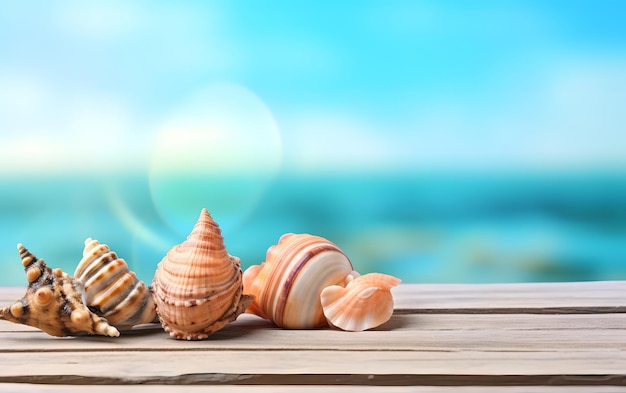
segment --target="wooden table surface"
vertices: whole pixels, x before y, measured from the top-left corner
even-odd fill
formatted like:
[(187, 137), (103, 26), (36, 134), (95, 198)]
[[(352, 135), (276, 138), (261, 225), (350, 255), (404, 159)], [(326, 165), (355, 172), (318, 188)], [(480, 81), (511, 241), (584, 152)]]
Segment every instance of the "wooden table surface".
[[(245, 314), (207, 340), (191, 342), (173, 340), (156, 325), (141, 326), (116, 338), (92, 336), (64, 338), (51, 337), (33, 328), (0, 321), (0, 392), (82, 392), (88, 387), (88, 392), (179, 392), (181, 385), (187, 385), (185, 392), (206, 391), (207, 385), (233, 392), (290, 392), (299, 384), (297, 391), (394, 392), (626, 392), (626, 281), (526, 284), (403, 284), (394, 289), (395, 311), (390, 321), (373, 331), (345, 332), (331, 329), (309, 330), (282, 330), (257, 317)], [(0, 288), (0, 306), (8, 305), (23, 296), (24, 288)]]

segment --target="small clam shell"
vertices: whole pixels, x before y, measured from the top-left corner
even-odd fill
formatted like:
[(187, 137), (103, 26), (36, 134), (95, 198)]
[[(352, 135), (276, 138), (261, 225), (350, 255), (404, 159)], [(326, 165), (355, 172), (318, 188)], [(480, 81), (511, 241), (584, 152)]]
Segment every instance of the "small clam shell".
[(203, 209), (198, 220), (186, 241), (172, 248), (158, 265), (153, 281), (153, 289), (157, 306), (157, 312), (163, 327), (173, 337), (179, 339), (197, 340), (206, 338), (232, 321), (247, 308), (252, 300), (251, 296), (243, 295), (242, 273), (239, 258), (229, 255), (225, 247), (219, 226), (213, 220), (207, 210)]
[(86, 295), (85, 304), (95, 313), (106, 318), (110, 324), (120, 329), (128, 329), (136, 325), (153, 322), (156, 320), (156, 307), (150, 290), (143, 281), (139, 280), (134, 272), (130, 271), (125, 260), (120, 258), (105, 244), (101, 244), (96, 240), (89, 238), (85, 240), (85, 246), (82, 259), (77, 266), (74, 274), (75, 278), (83, 283)]
[(247, 311), (270, 320), (279, 327), (297, 329), (316, 328), (326, 326), (326, 319), (323, 314), (319, 297), (322, 290), (328, 286), (342, 283), (353, 269), (351, 262), (338, 246), (324, 238), (308, 234), (293, 234), (289, 233), (282, 236), (277, 244), (267, 250), (266, 261), (259, 265), (253, 265), (244, 272), (244, 289), (255, 296), (255, 300)]
[(361, 276), (357, 276), (350, 280), (345, 287), (338, 285), (329, 286), (322, 291), (320, 297), (324, 313), (330, 325), (348, 331), (361, 331), (373, 328), (381, 325), (389, 320), (393, 312), (393, 298), (390, 290), (402, 281), (395, 277), (379, 273), (369, 273)]
[(107, 320), (91, 312), (83, 303), (84, 290), (80, 281), (76, 280), (60, 269), (50, 269), (43, 260), (39, 259), (22, 245), (18, 243), (18, 250), (29, 282), (25, 296), (14, 304), (0, 310), (0, 318), (13, 322), (36, 327), (53, 336), (65, 336), (83, 334), (96, 334), (114, 337), (119, 336), (119, 331), (114, 327), (109, 325)]

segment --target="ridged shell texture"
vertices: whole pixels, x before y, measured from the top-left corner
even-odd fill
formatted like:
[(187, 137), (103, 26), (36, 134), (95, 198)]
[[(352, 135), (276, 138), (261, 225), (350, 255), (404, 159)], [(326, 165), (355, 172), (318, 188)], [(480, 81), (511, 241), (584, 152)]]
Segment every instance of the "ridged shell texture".
[(353, 270), (351, 262), (338, 246), (323, 237), (307, 234), (295, 234), (289, 233), (282, 236), (277, 244), (267, 250), (266, 261), (259, 265), (253, 265), (244, 272), (244, 286), (247, 292), (254, 295), (255, 299), (248, 311), (270, 320), (278, 326), (285, 328), (300, 329), (317, 328), (327, 325), (320, 301), (320, 293), (325, 287), (344, 283), (345, 279)]
[(184, 242), (172, 248), (159, 264), (155, 273), (152, 285), (157, 306), (157, 312), (163, 327), (173, 338), (193, 340), (204, 339), (233, 320), (247, 308), (252, 298), (243, 294), (242, 274), (239, 258), (229, 255), (225, 247), (220, 228), (214, 221), (207, 210), (203, 209), (192, 231)]
[(325, 288), (321, 293), (320, 298), (325, 315), (330, 325), (349, 331), (362, 331), (376, 327), (388, 321), (392, 315), (394, 305), (391, 288), (397, 286), (401, 280), (395, 277), (379, 273), (371, 273), (360, 276), (350, 277), (346, 286), (335, 285)]
[(135, 273), (129, 270), (127, 263), (122, 259), (105, 244), (101, 244), (96, 240), (89, 238), (85, 242), (83, 257), (76, 268), (74, 276), (83, 283), (86, 296), (85, 301), (87, 306), (98, 315), (105, 317), (110, 324), (120, 329), (128, 329), (135, 325), (156, 322), (156, 306), (149, 287), (142, 281), (137, 278)]

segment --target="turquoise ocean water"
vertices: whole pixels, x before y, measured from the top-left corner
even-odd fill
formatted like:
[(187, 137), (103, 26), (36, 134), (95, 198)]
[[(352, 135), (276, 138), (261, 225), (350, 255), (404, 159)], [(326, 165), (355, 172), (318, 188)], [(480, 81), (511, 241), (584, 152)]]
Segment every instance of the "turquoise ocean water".
[(155, 180), (146, 176), (78, 177), (48, 177), (0, 178), (0, 285), (24, 285), (26, 281), (15, 247), (19, 241), (53, 267), (59, 267), (71, 273), (80, 259), (85, 238), (92, 237), (107, 244), (135, 270), (140, 278), (150, 282), (157, 264), (170, 247), (184, 240), (203, 207), (207, 208), (222, 228), (228, 250), (242, 259), (242, 268), (263, 262), (266, 250), (285, 232), (310, 233), (323, 236), (338, 244), (350, 257), (356, 270), (363, 273), (377, 271), (399, 276), (405, 282), (498, 282), (626, 279), (626, 176), (621, 174), (594, 174), (560, 175), (346, 175), (298, 177), (282, 175), (265, 182), (242, 178), (194, 178)]

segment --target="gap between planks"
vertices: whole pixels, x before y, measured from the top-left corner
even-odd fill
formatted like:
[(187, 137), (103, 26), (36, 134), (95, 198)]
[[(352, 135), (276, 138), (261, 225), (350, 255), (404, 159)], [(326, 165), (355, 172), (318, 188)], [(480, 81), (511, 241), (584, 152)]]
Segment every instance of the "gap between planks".
[[(217, 391), (227, 393), (292, 393), (296, 391), (300, 393), (323, 393), (334, 392), (357, 393), (590, 393), (589, 386), (453, 386), (369, 386), (357, 385), (353, 386), (345, 385), (340, 386), (320, 385), (307, 386), (303, 385), (221, 385)], [(0, 392), (23, 393), (84, 393), (86, 388), (91, 393), (111, 393), (117, 391), (127, 393), (181, 393), (181, 385), (123, 385), (119, 386), (105, 385), (91, 385), (87, 388), (83, 385), (42, 385), (8, 383), (0, 385)], [(593, 393), (624, 393), (624, 388), (616, 386), (593, 386)], [(207, 393), (207, 386), (188, 385), (184, 387), (184, 393)]]
[(383, 387), (404, 386), (453, 386), (457, 387), (478, 386), (482, 387), (493, 386), (536, 386), (540, 385), (555, 386), (626, 386), (626, 374), (616, 375), (499, 375), (487, 376), (465, 375), (387, 375), (304, 374), (206, 374), (183, 375), (169, 378), (159, 377), (129, 380), (124, 378), (115, 378), (105, 377), (97, 378), (72, 375), (66, 375), (54, 377), (46, 376), (30, 376), (26, 378), (13, 377), (9, 378), (0, 377), (0, 387), (5, 383), (12, 383), (78, 385), (102, 385), (132, 385), (177, 385), (179, 390), (182, 386), (197, 385), (290, 385), (292, 389), (304, 385), (333, 386), (334, 390), (341, 386), (379, 386)]
[[(301, 385), (213, 385), (210, 393), (292, 393), (296, 391), (300, 393), (326, 393), (333, 392), (356, 393), (589, 393), (589, 386), (370, 386), (356, 385), (352, 386), (346, 385), (339, 386), (323, 385), (315, 385), (311, 386)], [(0, 385), (0, 392), (21, 393), (69, 393), (76, 392), (85, 393), (86, 385), (35, 385), (27, 383), (7, 383)], [(103, 385), (88, 385), (89, 393), (111, 393), (117, 391), (127, 393), (156, 393), (170, 392), (174, 391), (173, 385), (125, 385), (121, 386)], [(593, 393), (624, 393), (624, 388), (617, 386), (593, 386)], [(186, 385), (184, 389), (185, 393), (207, 393), (207, 387), (202, 385)]]

